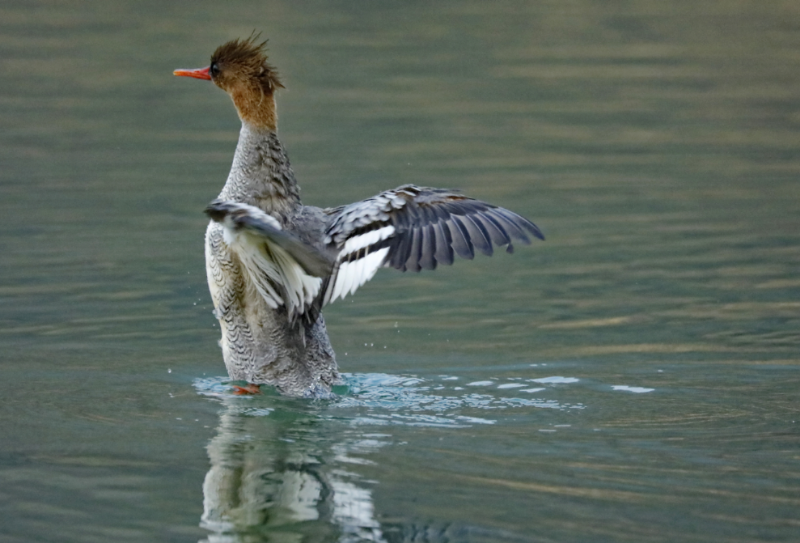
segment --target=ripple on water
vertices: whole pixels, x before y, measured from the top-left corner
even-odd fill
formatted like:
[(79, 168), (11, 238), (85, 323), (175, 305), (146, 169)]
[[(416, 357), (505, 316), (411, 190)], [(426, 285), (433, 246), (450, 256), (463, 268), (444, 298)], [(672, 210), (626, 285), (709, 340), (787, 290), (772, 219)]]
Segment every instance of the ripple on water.
[[(497, 419), (490, 414), (501, 410), (540, 409), (584, 409), (583, 404), (563, 403), (553, 399), (530, 396), (534, 393), (543, 392), (548, 388), (523, 388), (529, 385), (514, 381), (519, 379), (473, 381), (464, 386), (456, 386), (460, 377), (445, 375), (424, 379), (416, 376), (369, 373), (371, 374), (343, 374), (344, 385), (335, 387), (337, 398), (324, 404), (331, 410), (327, 413), (350, 418), (352, 425), (395, 425), (437, 427), (466, 427), (474, 425), (496, 424)], [(252, 416), (265, 416), (274, 411), (275, 407), (253, 406), (249, 400), (254, 398), (234, 396), (231, 381), (224, 377), (196, 379), (195, 386), (200, 394), (220, 398), (239, 398), (243, 400), (236, 408), (237, 412)], [(554, 377), (535, 381), (545, 383), (569, 384), (579, 382), (576, 378)], [(486, 416), (480, 416), (476, 411), (486, 412)], [(524, 393), (526, 397), (519, 397), (516, 393)]]
[(579, 379), (571, 377), (555, 376), (540, 378), (536, 379), (532, 379), (529, 381), (533, 382), (545, 384), (566, 384), (575, 383), (579, 381)]
[(616, 391), (626, 391), (634, 393), (647, 393), (652, 392), (656, 389), (651, 388), (639, 387), (623, 385), (612, 385), (611, 388)]

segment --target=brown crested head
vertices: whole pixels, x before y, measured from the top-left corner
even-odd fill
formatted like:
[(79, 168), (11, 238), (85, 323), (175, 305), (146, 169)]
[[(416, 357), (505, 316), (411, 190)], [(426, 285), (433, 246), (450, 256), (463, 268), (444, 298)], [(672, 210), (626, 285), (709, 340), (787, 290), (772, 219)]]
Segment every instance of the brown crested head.
[(239, 86), (257, 87), (264, 95), (271, 95), (279, 88), (283, 88), (276, 70), (268, 61), (266, 50), (267, 41), (260, 42), (260, 35), (255, 34), (245, 39), (235, 39), (219, 46), (212, 55), (209, 70), (209, 74), (214, 82), (221, 88), (229, 92)]
[(231, 96), (241, 120), (253, 128), (275, 131), (277, 126), (277, 116), (274, 95), (275, 91), (283, 86), (274, 67), (267, 62), (266, 41), (260, 42), (259, 35), (253, 34), (249, 38), (232, 40), (218, 47), (212, 56), (210, 66), (200, 69), (188, 70), (180, 69), (172, 72), (176, 75), (212, 81)]

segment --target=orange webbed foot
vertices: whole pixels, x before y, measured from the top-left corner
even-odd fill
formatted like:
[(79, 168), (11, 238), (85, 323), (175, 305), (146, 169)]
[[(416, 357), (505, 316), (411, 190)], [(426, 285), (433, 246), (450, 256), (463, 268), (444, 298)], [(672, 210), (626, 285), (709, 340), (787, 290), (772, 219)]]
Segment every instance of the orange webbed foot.
[(251, 395), (260, 394), (260, 385), (254, 384), (249, 384), (245, 386), (241, 386), (233, 385), (235, 395)]

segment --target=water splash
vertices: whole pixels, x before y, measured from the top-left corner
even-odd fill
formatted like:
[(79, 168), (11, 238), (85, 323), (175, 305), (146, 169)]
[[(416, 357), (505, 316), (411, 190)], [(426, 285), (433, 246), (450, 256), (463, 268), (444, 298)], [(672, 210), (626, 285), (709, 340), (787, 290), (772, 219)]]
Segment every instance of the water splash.
[[(584, 409), (583, 404), (567, 404), (551, 399), (530, 396), (534, 393), (543, 392), (548, 388), (528, 388), (517, 379), (472, 381), (465, 385), (468, 389), (456, 385), (460, 377), (443, 374), (432, 378), (420, 378), (415, 375), (363, 374), (342, 374), (344, 384), (335, 388), (337, 398), (322, 403), (325, 408), (324, 416), (349, 419), (349, 425), (358, 426), (372, 425), (381, 426), (393, 425), (458, 428), (497, 423), (497, 418), (489, 414), (501, 410), (538, 409)], [(233, 398), (233, 389), (230, 381), (222, 377), (196, 379), (195, 386), (200, 394), (220, 398)], [(236, 412), (252, 416), (267, 416), (276, 408), (250, 404), (257, 397), (242, 397)], [(570, 384), (579, 381), (574, 378), (554, 377), (535, 380), (540, 383)], [(279, 397), (268, 395), (271, 399), (280, 401)], [(519, 397), (516, 393), (524, 393), (526, 397)], [(488, 413), (483, 416), (475, 410)]]

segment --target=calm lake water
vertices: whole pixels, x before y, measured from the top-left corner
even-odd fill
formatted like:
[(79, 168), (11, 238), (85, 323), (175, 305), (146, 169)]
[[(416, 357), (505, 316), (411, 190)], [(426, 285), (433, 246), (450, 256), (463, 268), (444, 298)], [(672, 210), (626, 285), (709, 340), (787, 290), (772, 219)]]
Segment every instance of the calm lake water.
[[(795, 1), (598, 2), (192, 2), (6, 1), (0, 7), (0, 357), (0, 541), (7, 542), (581, 542), (800, 541), (800, 4)], [(355, 296), (326, 309), (327, 324), (348, 384), (335, 401), (233, 396), (226, 382), (204, 274), (202, 209), (222, 188), (240, 126), (227, 95), (207, 83), (172, 77), (174, 67), (202, 67), (218, 43), (262, 29), (288, 89), (279, 95), (281, 133), (309, 205), (338, 206), (404, 183), (456, 188), (527, 215), (545, 231), (546, 242), (420, 275), (383, 271)]]

